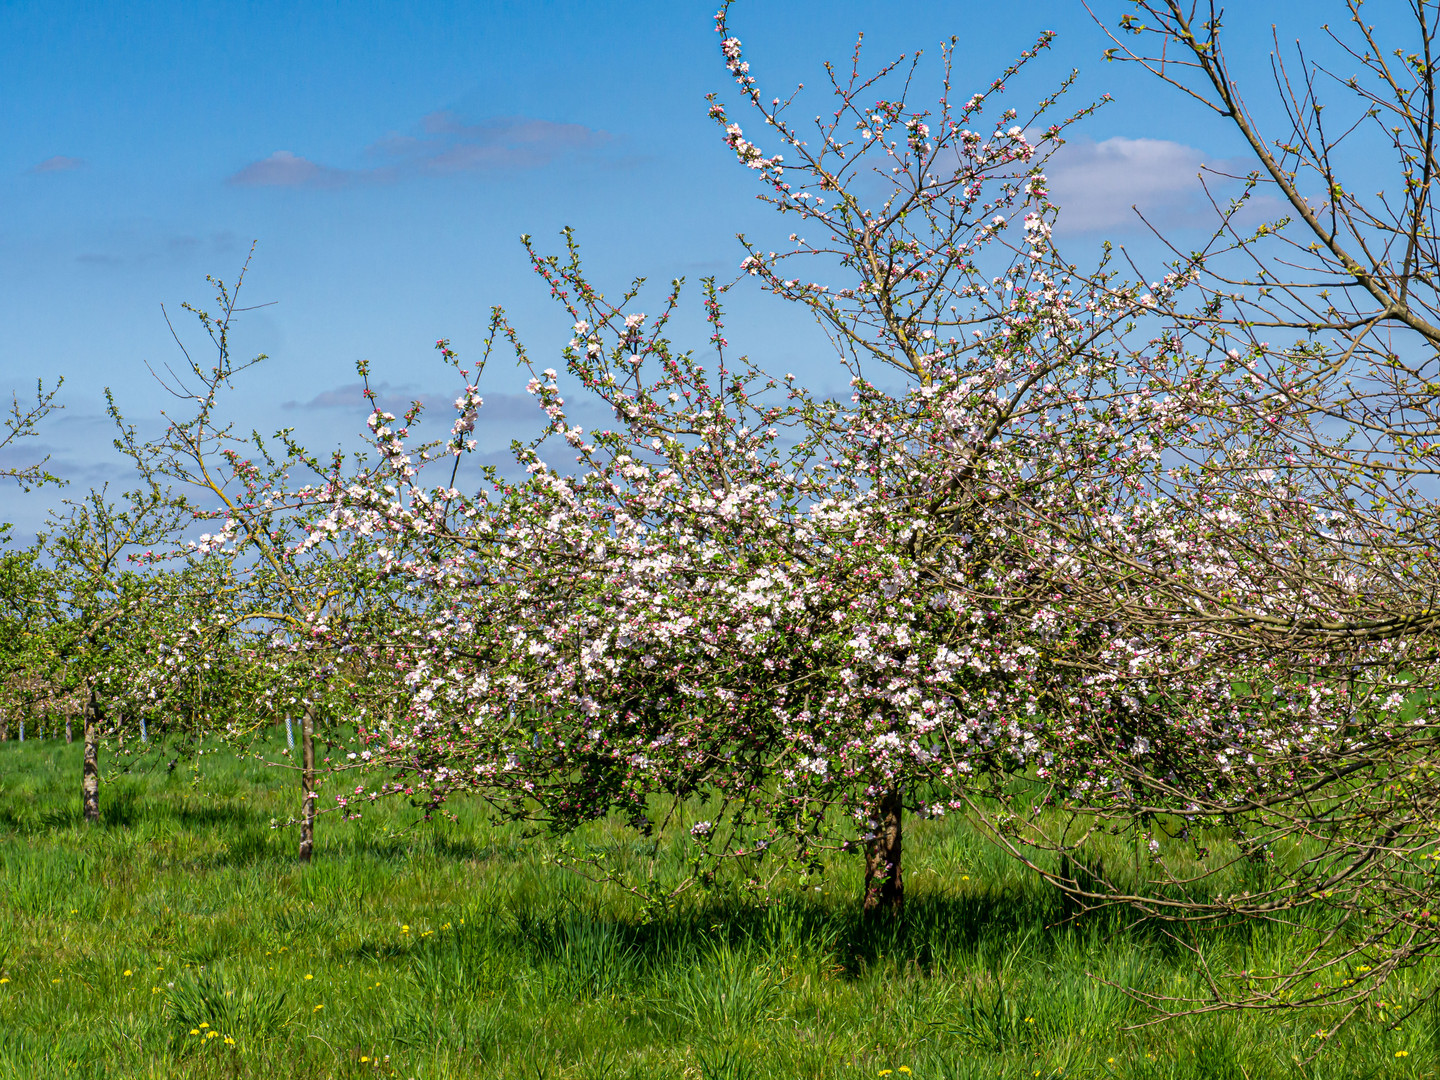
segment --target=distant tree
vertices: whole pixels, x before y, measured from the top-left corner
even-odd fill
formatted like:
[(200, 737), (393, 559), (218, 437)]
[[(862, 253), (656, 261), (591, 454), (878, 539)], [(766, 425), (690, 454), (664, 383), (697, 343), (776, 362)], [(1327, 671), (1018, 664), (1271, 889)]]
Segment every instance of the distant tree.
[(125, 681), (123, 669), (144, 655), (143, 648), (156, 623), (164, 624), (171, 610), (164, 599), (167, 577), (147, 572), (141, 558), (168, 540), (183, 509), (162, 489), (154, 485), (127, 492), (116, 501), (103, 488), (67, 505), (67, 512), (51, 520), (51, 529), (39, 539), (45, 562), (33, 603), (36, 633), (27, 656), (30, 669), (57, 696), (73, 696), (83, 705), (82, 809), (85, 821), (98, 824), (101, 816), (99, 752), (104, 731), (124, 721), (110, 710)]
[[(40, 548), (33, 544), (27, 548), (15, 549), (6, 545), (0, 548), (0, 689), (0, 739), (11, 738), (12, 727), (17, 731), (32, 702), (39, 696), (40, 682), (36, 652), (45, 640), (44, 572), (40, 562)], [(0, 526), (0, 538), (7, 539), (8, 526)]]
[(312, 858), (320, 788), (331, 771), (350, 764), (316, 760), (316, 732), (337, 735), (344, 724), (360, 721), (359, 710), (400, 692), (389, 668), (380, 681), (366, 657), (383, 653), (396, 636), (387, 623), (404, 608), (387, 579), (373, 541), (327, 527), (324, 514), (339, 491), (374, 484), (364, 460), (348, 461), (339, 450), (324, 459), (311, 454), (287, 428), (268, 440), (257, 433), (238, 434), (222, 415), (223, 397), (235, 378), (266, 357), (235, 361), (230, 351), (232, 334), (247, 263), (232, 287), (214, 278), (215, 312), (188, 305), (214, 350), (211, 363), (199, 363), (184, 345), (185, 365), (162, 380), (179, 404), (161, 437), (144, 441), (129, 433), (120, 442), (142, 475), (187, 492), (183, 518), (168, 538), (161, 557), (182, 570), (181, 580), (197, 583), (206, 610), (194, 618), (163, 661), (176, 677), (202, 669), (246, 674), (246, 696), (218, 702), (229, 712), (210, 711), (211, 733), (240, 739), (253, 734), (258, 723), (299, 720), (298, 764), (288, 757), (280, 764), (297, 770), (301, 791), (298, 855), (303, 863)]

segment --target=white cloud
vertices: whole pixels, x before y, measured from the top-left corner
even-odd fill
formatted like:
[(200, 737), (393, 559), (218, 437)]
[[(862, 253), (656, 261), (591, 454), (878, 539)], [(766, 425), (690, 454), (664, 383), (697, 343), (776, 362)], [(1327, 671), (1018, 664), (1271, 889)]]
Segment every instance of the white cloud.
[[(1210, 208), (1197, 175), (1208, 160), (1222, 168), (1224, 164), (1191, 146), (1163, 139), (1114, 137), (1098, 141), (1081, 138), (1071, 139), (1048, 160), (1045, 171), (1050, 183), (1051, 198), (1061, 209), (1058, 227), (1071, 232), (1144, 230), (1136, 210), (1152, 223), (1171, 227), (1195, 223), (1210, 224)], [(1217, 180), (1210, 180), (1213, 191)]]

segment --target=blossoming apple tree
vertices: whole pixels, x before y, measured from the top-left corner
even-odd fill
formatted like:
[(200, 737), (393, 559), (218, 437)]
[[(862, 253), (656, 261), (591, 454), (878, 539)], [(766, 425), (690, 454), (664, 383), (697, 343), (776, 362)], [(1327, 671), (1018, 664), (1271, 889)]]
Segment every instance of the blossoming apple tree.
[(217, 291), (215, 312), (187, 305), (214, 348), (214, 363), (202, 365), (183, 344), (186, 366), (163, 382), (181, 405), (160, 437), (145, 441), (129, 433), (122, 443), (139, 471), (189, 493), (180, 505), (186, 516), (151, 556), (195, 584), (201, 603), (190, 605), (182, 627), (152, 650), (151, 672), (166, 701), (193, 702), (197, 672), (245, 683), (244, 706), (211, 718), (210, 733), (244, 744), (282, 719), (299, 718), (298, 765), (285, 747), (273, 766), (296, 769), (301, 784), (299, 859), (312, 859), (319, 792), (341, 761), (316, 760), (317, 728), (330, 745), (351, 739), (351, 723), (363, 733), (367, 710), (384, 711), (394, 696), (388, 656), (397, 645), (396, 620), (403, 622), (405, 599), (384, 581), (384, 549), (377, 552), (362, 530), (339, 538), (323, 511), (341, 492), (378, 484), (363, 461), (349, 462), (339, 450), (324, 459), (311, 453), (286, 429), (271, 438), (238, 435), (223, 416), (223, 392), (246, 370), (265, 358), (239, 362), (232, 357), (230, 339), (244, 277), (244, 269), (233, 286), (211, 279)]
[[(1143, 67), (1196, 109), (1220, 117), (1248, 149), (1255, 167), (1227, 204), (1221, 174), (1208, 176), (1218, 209), (1212, 236), (1189, 254), (1176, 243), (1170, 273), (1186, 287), (1150, 297), (1147, 332), (1185, 356), (1163, 385), (1196, 427), (1187, 446), (1166, 445), (1149, 489), (1118, 487), (1096, 513), (1068, 521), (1033, 503), (1018, 527), (1049, 552), (1075, 620), (1110, 616), (1141, 643), (1170, 642), (1169, 654), (1140, 652), (1123, 708), (1086, 717), (1071, 710), (1067, 738), (1084, 746), (1046, 794), (1091, 812), (1057, 826), (1058, 817), (1029, 821), (1025, 840), (1063, 852), (1084, 870), (1062, 882), (1097, 904), (1118, 898), (1160, 918), (1209, 921), (1262, 919), (1293, 927), (1300, 909), (1323, 912), (1303, 963), (1282, 972), (1211, 970), (1207, 997), (1165, 1003), (1178, 1011), (1231, 1007), (1326, 1007), (1354, 1016), (1402, 969), (1424, 963), (1437, 947), (1435, 799), (1436, 367), (1435, 266), (1435, 10), (1426, 3), (1373, 11), (1361, 2), (1346, 3), (1347, 23), (1290, 56), (1276, 46), (1273, 109), (1246, 91), (1242, 67), (1231, 60), (1221, 12), (1214, 4), (1143, 0), (1113, 30), (1113, 57)], [(1085, 839), (1118, 819), (1143, 823), (1156, 862), (1133, 886), (1081, 856)], [(1231, 832), (1249, 878), (1243, 891), (1216, 886), (1235, 861), (1214, 851), (1207, 825)], [(1178, 770), (1168, 751), (1180, 730), (1206, 749)], [(1098, 667), (1087, 681), (1114, 678)]]
[(124, 689), (130, 675), (147, 669), (142, 646), (167, 619), (168, 577), (142, 573), (132, 560), (169, 538), (181, 510), (164, 488), (151, 484), (138, 487), (115, 500), (102, 488), (68, 505), (68, 512), (52, 521), (52, 530), (38, 541), (42, 562), (29, 603), (32, 612), (28, 672), (57, 695), (72, 695), (83, 701), (82, 813), (86, 822), (99, 823), (101, 814), (99, 752), (103, 738), (124, 723)]
[[(1129, 345), (1126, 331), (1141, 295), (1101, 266), (1105, 289), (1087, 289), (1054, 251), (1043, 161), (1077, 113), (1031, 137), (1058, 94), (1024, 118), (1000, 105), (1004, 84), (1050, 44), (1047, 35), (986, 91), (954, 104), (947, 50), (938, 105), (921, 111), (905, 101), (916, 60), (886, 67), (872, 78), (832, 76), (835, 108), (812, 147), (778, 101), (764, 101), (725, 10), (717, 18), (726, 66), (776, 148), (761, 148), (714, 98), (710, 113), (775, 208), (800, 224), (783, 254), (746, 241), (745, 276), (817, 314), (852, 382), (850, 402), (826, 400), (732, 356), (716, 286), (706, 283), (710, 364), (668, 340), (679, 282), (650, 317), (638, 312), (639, 282), (611, 301), (587, 277), (572, 240), (567, 255), (531, 257), (575, 327), (564, 357), (568, 375), (615, 416), (614, 428), (588, 433), (570, 422), (557, 371), (537, 369), (498, 310), (484, 358), (507, 342), (534, 374), (529, 388), (547, 418), (540, 439), (515, 449), (527, 478), (463, 492), (453, 481), (483, 412), (477, 367), (458, 367), (467, 380), (445, 452), (412, 451), (406, 425), (379, 411), (370, 418), (386, 482), (337, 492), (324, 529), (387, 536), (383, 569), (418, 582), (428, 595), (429, 629), (399, 656), (413, 695), (405, 720), (375, 734), (374, 761), (399, 772), (385, 787), (423, 785), (437, 804), (458, 791), (478, 791), (508, 815), (541, 818), (559, 830), (619, 810), (642, 834), (672, 823), (695, 794), (715, 800), (709, 819), (688, 824), (703, 878), (718, 859), (740, 862), (753, 882), (788, 864), (811, 868), (827, 842), (866, 853), (866, 912), (897, 911), (902, 901), (902, 813), (964, 807), (958, 793), (1034, 765), (1050, 745), (1044, 703), (1065, 695), (1077, 664), (1109, 662), (1129, 641), (1106, 619), (1075, 625), (1058, 618), (1049, 553), (1011, 525), (1020, 499), (1062, 515), (1091, 514), (1096, 493), (1153, 472), (1153, 446), (1188, 435), (1172, 402), (1149, 389), (1172, 355)], [(790, 261), (809, 258), (833, 278), (827, 284), (788, 274)], [(553, 449), (576, 459), (576, 469), (552, 466)]]

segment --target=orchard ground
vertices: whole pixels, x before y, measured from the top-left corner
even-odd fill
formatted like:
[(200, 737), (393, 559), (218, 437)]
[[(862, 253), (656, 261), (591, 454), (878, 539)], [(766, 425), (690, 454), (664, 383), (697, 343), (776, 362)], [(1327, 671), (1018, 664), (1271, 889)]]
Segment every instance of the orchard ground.
[[(80, 746), (36, 740), (0, 746), (0, 1077), (218, 1077), (811, 1078), (1212, 1078), (1440, 1076), (1440, 1013), (1428, 1004), (1397, 1030), (1389, 1024), (1424, 991), (1424, 971), (1392, 982), (1383, 1004), (1335, 1035), (1325, 1055), (1304, 1066), (1330, 1021), (1309, 1012), (1229, 1012), (1134, 1028), (1152, 1015), (1123, 991), (1204, 992), (1192, 956), (1158, 929), (1117, 914), (1069, 920), (1056, 893), (958, 817), (914, 823), (907, 836), (908, 908), (903, 923), (868, 931), (859, 919), (859, 860), (838, 855), (822, 881), (792, 882), (764, 901), (721, 890), (690, 896), (657, 918), (623, 890), (588, 883), (555, 863), (559, 842), (488, 822), (480, 803), (456, 803), (458, 820), (428, 823), (398, 800), (369, 807), (358, 821), (322, 818), (314, 864), (296, 865), (294, 832), (271, 827), (296, 809), (294, 777), (214, 746), (167, 769), (170, 755), (153, 756), (104, 790), (104, 825), (86, 828), (79, 815)], [(1194, 939), (1218, 965), (1264, 971), (1295, 961), (1292, 932), (1248, 924)], [(570, 839), (571, 848), (604, 847), (620, 834), (598, 824)], [(683, 873), (681, 848), (659, 848), (656, 873)], [(619, 864), (648, 853), (615, 849)]]

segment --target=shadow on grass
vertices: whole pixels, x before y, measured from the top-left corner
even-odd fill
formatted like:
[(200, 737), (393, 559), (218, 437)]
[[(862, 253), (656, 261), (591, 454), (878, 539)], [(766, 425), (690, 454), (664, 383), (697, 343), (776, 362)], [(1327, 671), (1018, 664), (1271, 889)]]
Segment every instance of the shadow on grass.
[(823, 900), (789, 899), (767, 903), (717, 897), (651, 918), (619, 916), (570, 899), (570, 891), (561, 887), (539, 901), (514, 900), (503, 905), (470, 907), (464, 917), (431, 936), (362, 942), (348, 954), (358, 962), (407, 958), (426, 969), (453, 970), (461, 983), (476, 980), (487, 958), (525, 956), (532, 967), (571, 970), (570, 980), (582, 985), (603, 985), (615, 979), (612, 969), (628, 970), (636, 977), (661, 968), (708, 963), (719, 950), (778, 965), (795, 956), (821, 957), (828, 974), (844, 980), (861, 980), (877, 969), (904, 970), (917, 975), (939, 975), (950, 969), (988, 970), (998, 975), (1020, 960), (1028, 964), (1122, 940), (1157, 957), (1184, 950), (1162, 927), (1130, 919), (1122, 912), (1092, 915), (1080, 920), (1062, 921), (1060, 899), (1041, 886), (1025, 895), (918, 895), (909, 900), (903, 916), (879, 921), (865, 920), (856, 904)]

